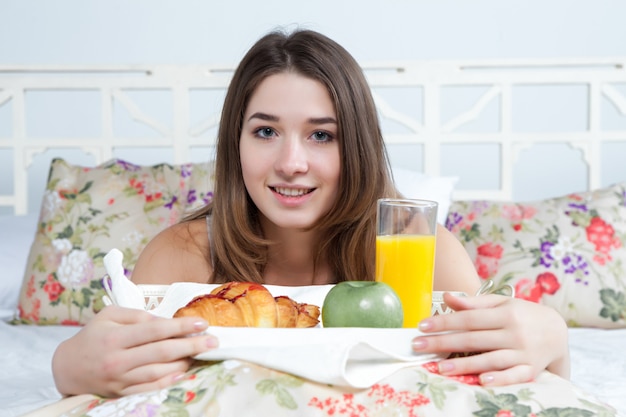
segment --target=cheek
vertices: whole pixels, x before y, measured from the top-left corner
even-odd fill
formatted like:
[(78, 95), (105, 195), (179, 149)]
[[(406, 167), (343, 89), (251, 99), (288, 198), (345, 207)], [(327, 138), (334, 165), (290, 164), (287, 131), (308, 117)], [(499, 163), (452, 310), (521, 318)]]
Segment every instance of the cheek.
[(254, 164), (248, 163), (242, 159), (241, 164), (242, 162), (242, 176), (244, 184), (249, 194), (250, 192), (250, 187), (254, 182), (256, 175), (254, 168)]
[(341, 175), (341, 163), (340, 158), (337, 151), (337, 155), (332, 155), (334, 156), (327, 162), (328, 178), (337, 188), (339, 186), (339, 182)]
[(240, 161), (242, 173), (243, 178), (245, 183), (247, 184), (250, 178), (254, 176), (255, 167), (258, 162), (258, 158), (254, 158), (254, 153), (248, 147), (244, 146), (240, 146)]

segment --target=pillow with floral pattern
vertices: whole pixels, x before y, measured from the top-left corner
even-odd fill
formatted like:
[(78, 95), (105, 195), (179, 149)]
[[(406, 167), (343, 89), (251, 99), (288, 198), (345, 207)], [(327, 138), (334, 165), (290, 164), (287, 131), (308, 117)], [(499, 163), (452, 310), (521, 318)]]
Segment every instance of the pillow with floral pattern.
[(105, 292), (101, 282), (104, 275), (103, 256), (114, 247), (122, 250), (129, 276), (141, 251), (150, 239), (163, 229), (179, 221), (190, 211), (208, 202), (212, 197), (213, 163), (196, 164), (140, 166), (120, 160), (112, 160), (93, 168), (72, 165), (61, 159), (54, 159), (51, 164), (49, 177), (42, 203), (36, 234), (29, 254), (19, 299), (17, 322), (32, 324), (58, 324), (77, 325), (84, 324), (103, 307), (102, 298)]
[(524, 203), (480, 201), (455, 201), (452, 205), (445, 226), (458, 237), (472, 258), (481, 279), (493, 279), (497, 286), (509, 284), (515, 288), (517, 297), (551, 306), (561, 314), (571, 327), (596, 327), (609, 328), (626, 327), (626, 182), (588, 192), (576, 193), (556, 198)]

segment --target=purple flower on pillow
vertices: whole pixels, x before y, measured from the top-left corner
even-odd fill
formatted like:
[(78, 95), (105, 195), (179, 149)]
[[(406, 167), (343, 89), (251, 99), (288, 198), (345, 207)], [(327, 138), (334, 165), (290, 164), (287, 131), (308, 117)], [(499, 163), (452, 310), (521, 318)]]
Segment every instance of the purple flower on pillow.
[(126, 171), (128, 171), (132, 172), (140, 170), (142, 168), (138, 165), (136, 165), (120, 159), (116, 159), (115, 163), (120, 166)]
[(197, 199), (196, 189), (190, 189), (187, 195), (187, 204), (191, 204), (195, 202)]
[(190, 205), (194, 203), (200, 198), (203, 204), (204, 205), (205, 205), (212, 201), (213, 193), (214, 192), (207, 192), (206, 194), (200, 193), (195, 189), (190, 189), (187, 195), (187, 204)]
[(555, 261), (554, 257), (552, 255), (553, 251), (554, 243), (549, 241), (543, 241), (540, 246), (540, 250), (541, 254), (540, 259), (540, 264), (546, 267), (551, 267)]
[(463, 220), (463, 216), (456, 212), (450, 212), (447, 217), (446, 219), (445, 226), (450, 231)]
[[(585, 259), (581, 255), (573, 253), (568, 253), (562, 260), (564, 267), (565, 267), (564, 272), (568, 274), (575, 274), (576, 278), (575, 282), (580, 283), (582, 282), (584, 285), (588, 285), (588, 281), (584, 280), (580, 277), (581, 274), (585, 276), (589, 275), (589, 265)], [(578, 270), (580, 273), (577, 273)]]
[(164, 206), (169, 209), (172, 209), (174, 204), (177, 202), (177, 198), (176, 196), (172, 196), (172, 198), (170, 202), (165, 204)]
[(192, 173), (192, 164), (184, 164), (182, 165), (181, 166), (181, 177), (184, 178), (190, 177)]
[(213, 193), (212, 191), (208, 191), (203, 198), (203, 201), (205, 205), (211, 202), (213, 198)]
[[(586, 204), (583, 204), (571, 203), (567, 206), (570, 207), (579, 211), (586, 212), (588, 211)], [(569, 211), (566, 213), (570, 213)]]

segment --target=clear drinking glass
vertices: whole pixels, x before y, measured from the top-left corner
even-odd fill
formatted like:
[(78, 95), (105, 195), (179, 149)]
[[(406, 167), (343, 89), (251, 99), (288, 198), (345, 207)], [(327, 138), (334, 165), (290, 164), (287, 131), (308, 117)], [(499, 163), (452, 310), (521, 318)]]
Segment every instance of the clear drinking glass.
[(421, 320), (431, 315), (436, 235), (437, 202), (425, 200), (405, 199), (379, 199), (377, 209), (376, 264), (375, 280), (389, 284), (394, 289), (402, 302), (404, 317), (403, 328), (415, 328)]

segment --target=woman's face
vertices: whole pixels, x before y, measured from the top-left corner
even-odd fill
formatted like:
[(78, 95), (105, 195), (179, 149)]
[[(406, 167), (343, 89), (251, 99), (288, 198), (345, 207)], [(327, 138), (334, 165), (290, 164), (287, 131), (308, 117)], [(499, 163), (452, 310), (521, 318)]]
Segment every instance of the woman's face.
[(340, 167), (337, 118), (334, 106), (324, 85), (316, 81), (294, 73), (285, 72), (269, 76), (261, 82), (251, 97), (244, 115), (240, 144), (240, 154), (243, 178), (247, 191), (260, 212), (262, 224), (266, 227), (303, 229), (312, 225), (328, 212), (337, 198)]

